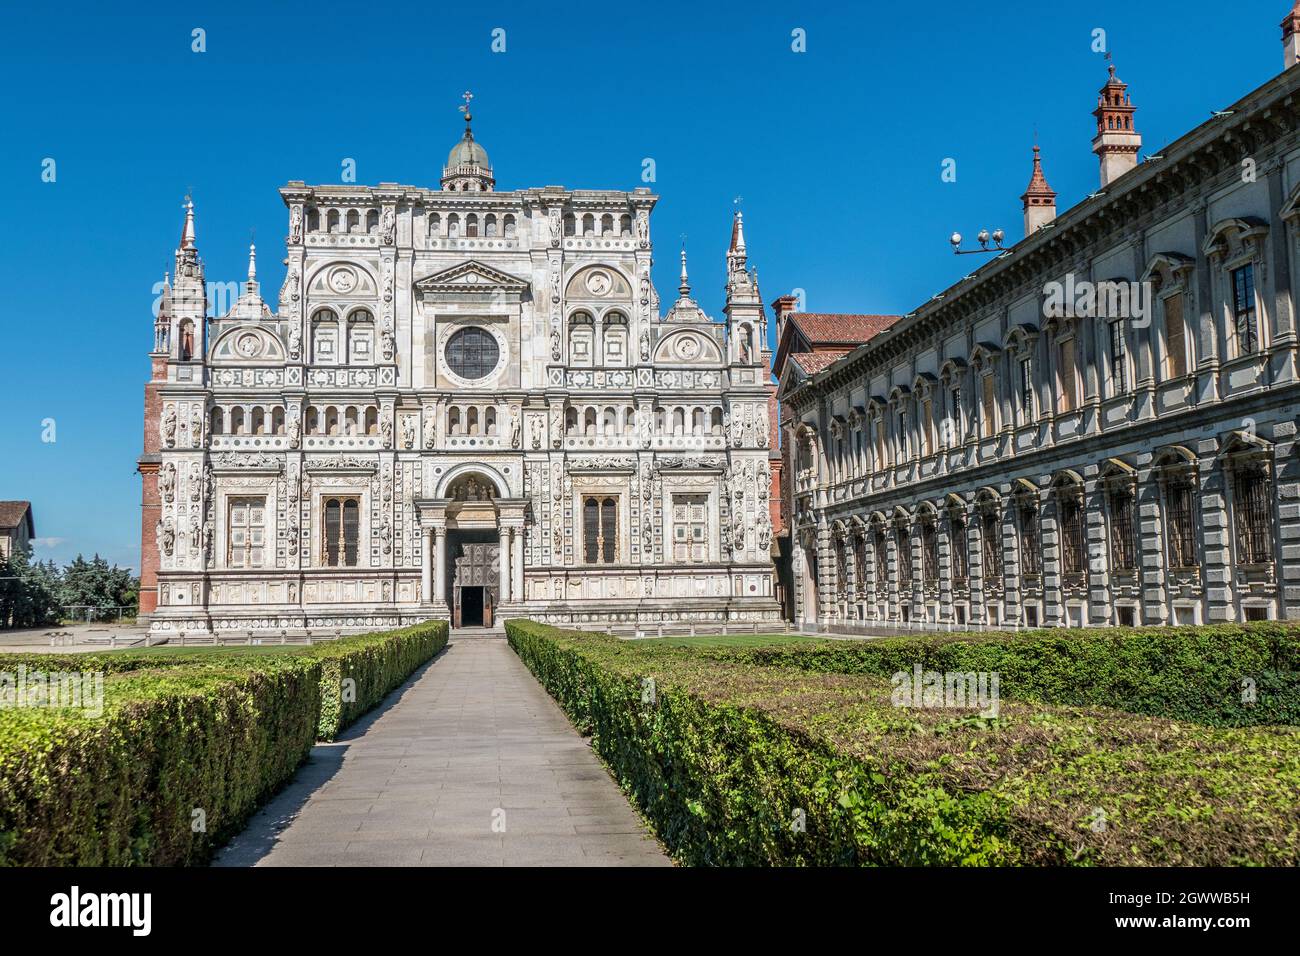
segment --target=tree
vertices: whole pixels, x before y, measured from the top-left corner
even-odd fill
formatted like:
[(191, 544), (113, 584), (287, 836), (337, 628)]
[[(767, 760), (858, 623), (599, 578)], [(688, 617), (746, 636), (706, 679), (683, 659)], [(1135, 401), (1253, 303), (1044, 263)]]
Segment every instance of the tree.
[(86, 607), (102, 611), (115, 611), (121, 607), (131, 607), (137, 604), (139, 581), (129, 570), (110, 565), (97, 554), (88, 562), (80, 555), (66, 567), (62, 575), (59, 590), (59, 602), (65, 606), (82, 608), (78, 613), (83, 613)]
[(0, 558), (0, 629), (9, 628), (36, 627), (57, 623), (60, 611), (57, 591), (59, 574), (55, 565), (32, 564), (24, 551), (19, 550), (6, 558)]

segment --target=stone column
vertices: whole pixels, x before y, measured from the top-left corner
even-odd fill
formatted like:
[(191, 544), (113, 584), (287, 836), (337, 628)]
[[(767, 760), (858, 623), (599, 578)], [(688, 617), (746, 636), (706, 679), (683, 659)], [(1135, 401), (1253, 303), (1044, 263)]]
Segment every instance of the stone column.
[(512, 590), (516, 601), (526, 601), (526, 592), (524, 576), (524, 549), (525, 545), (523, 528), (518, 527), (513, 530), (513, 550), (512, 554), (514, 567)]
[(499, 530), (499, 586), (498, 607), (510, 602), (510, 529), (502, 526)]
[(445, 603), (446, 585), (447, 543), (446, 528), (435, 528), (433, 533), (436, 537), (436, 542), (434, 572), (434, 603), (439, 604)]
[(424, 539), (422, 553), (421, 582), (421, 602), (427, 604), (432, 601), (433, 591), (433, 563), (434, 531), (431, 527), (422, 529)]

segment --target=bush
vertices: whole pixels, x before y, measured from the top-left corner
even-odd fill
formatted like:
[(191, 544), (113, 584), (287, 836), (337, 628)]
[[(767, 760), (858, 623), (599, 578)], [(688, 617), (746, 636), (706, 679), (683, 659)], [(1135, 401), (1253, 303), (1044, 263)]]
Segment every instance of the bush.
[[(202, 863), (240, 829), (250, 814), (291, 777), (317, 738), (331, 739), (446, 646), (448, 624), (435, 622), (390, 632), (364, 635), (312, 646), (161, 648), (81, 655), (2, 655), (0, 665), (6, 671), (104, 672), (105, 710), (102, 716), (45, 708), (0, 709), (0, 865), (174, 865)], [(195, 810), (203, 811), (203, 826), (195, 831)]]
[(318, 723), (321, 663), (307, 658), (271, 658), (232, 669), (175, 667), (114, 673), (105, 682), (106, 711), (98, 719), (75, 712), (18, 708), (0, 713), (0, 865), (172, 865), (200, 863), (235, 833), (260, 803), (288, 780), (312, 747)]
[(1294, 813), (1294, 795), (1300, 785), (1300, 733), (1290, 728), (1215, 729), (1099, 708), (1080, 709), (1004, 701), (996, 720), (967, 711), (893, 708), (889, 683), (879, 677), (764, 666), (739, 655), (645, 646), (600, 634), (565, 631), (522, 620), (505, 625), (512, 647), (580, 728), (676, 857), (684, 863), (742, 865), (1092, 864), (1125, 865), (1294, 864), (1300, 861), (1300, 823)]
[[(1110, 628), (915, 636), (874, 640), (812, 642), (736, 651), (712, 650), (711, 657), (747, 659), (765, 666), (791, 667), (818, 672), (888, 676), (920, 665), (925, 671), (998, 672), (1002, 696), (1014, 699), (1075, 706), (1106, 706), (1130, 712), (1226, 727), (1300, 723), (1300, 626), (1277, 622), (1192, 627), (1128, 629)], [(1243, 700), (1246, 686), (1254, 692), (1254, 701)]]

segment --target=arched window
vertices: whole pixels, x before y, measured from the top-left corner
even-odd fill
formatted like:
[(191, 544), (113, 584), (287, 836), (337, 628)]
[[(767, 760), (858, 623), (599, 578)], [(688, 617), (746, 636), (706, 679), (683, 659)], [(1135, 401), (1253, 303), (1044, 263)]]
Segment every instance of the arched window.
[(327, 435), (336, 436), (339, 434), (339, 413), (336, 407), (331, 406), (326, 409), (325, 416), (325, 431)]
[(272, 411), (271, 422), (272, 420), (272, 433), (276, 435), (283, 435), (285, 431), (285, 409), (281, 406), (277, 406)]
[(910, 602), (910, 596), (906, 593), (911, 587), (913, 574), (912, 563), (911, 540), (907, 527), (899, 526), (895, 532), (895, 541), (897, 552), (898, 577), (900, 590), (900, 600), (904, 603)]
[(584, 557), (587, 564), (611, 564), (615, 562), (617, 550), (617, 499), (611, 496), (589, 496), (584, 499), (583, 510)]
[(860, 531), (853, 536), (853, 551), (856, 580), (856, 590), (855, 599), (859, 601), (867, 600), (868, 596), (867, 583), (867, 563), (866, 540), (865, 532)]
[(574, 236), (576, 231), (574, 214), (568, 213), (564, 215), (563, 224), (563, 231), (565, 236)]
[(346, 223), (347, 221), (347, 232), (350, 234), (360, 232), (360, 215), (357, 210), (353, 209), (347, 212)]
[(357, 565), (360, 522), (359, 498), (353, 497), (342, 497), (333, 496), (325, 498), (322, 517), (323, 525), (321, 538), (322, 544), (321, 561), (326, 567), (352, 567)]
[(485, 435), (494, 436), (497, 434), (497, 411), (495, 407), (489, 406), (485, 411), (484, 417), (485, 431)]
[(1165, 485), (1167, 535), (1170, 567), (1182, 569), (1197, 567), (1195, 523), (1195, 502), (1196, 492), (1195, 483), (1190, 473), (1180, 468), (1168, 476)]
[(969, 546), (967, 521), (963, 512), (954, 507), (949, 512), (950, 540), (949, 544), (951, 577), (954, 584), (964, 585), (969, 577)]
[(457, 238), (460, 234), (460, 220), (457, 214), (453, 213), (448, 216), (447, 223), (447, 236), (450, 238)]
[(251, 433), (255, 435), (261, 435), (265, 434), (265, 412), (260, 406), (253, 408), (251, 415)]
[(449, 409), (448, 416), (448, 430), (450, 434), (455, 435), (461, 434), (462, 423), (460, 409), (454, 406)]
[(359, 434), (359, 410), (355, 407), (347, 407), (344, 414), (345, 426), (345, 435), (352, 436)]
[(682, 436), (685, 432), (685, 409), (681, 407), (675, 407), (673, 413), (673, 436)]
[(1233, 510), (1237, 547), (1237, 563), (1244, 565), (1262, 565), (1272, 563), (1274, 548), (1272, 528), (1272, 483), (1267, 462), (1258, 458), (1236, 462), (1233, 473)]
[(1109, 479), (1107, 490), (1107, 506), (1109, 514), (1110, 550), (1112, 571), (1131, 571), (1137, 568), (1135, 506), (1135, 491), (1132, 479), (1125, 477)]
[(367, 232), (373, 235), (378, 233), (380, 219), (378, 210), (372, 209), (367, 213)]
[(577, 409), (573, 407), (566, 408), (565, 419), (565, 430), (567, 435), (574, 436), (577, 434), (578, 424), (578, 413)]
[(242, 407), (236, 406), (231, 411), (230, 421), (231, 423), (231, 434), (241, 435), (246, 434), (245, 427), (245, 414)]
[(591, 437), (595, 435), (596, 423), (596, 413), (595, 409), (590, 407), (586, 409), (584, 416), (584, 433), (586, 437)]
[(506, 238), (515, 238), (516, 234), (516, 220), (514, 215), (507, 214), (504, 219), (504, 234)]
[(479, 222), (476, 214), (471, 213), (466, 216), (465, 227), (465, 237), (477, 237), (479, 234)]
[(307, 231), (315, 233), (320, 231), (320, 215), (317, 209), (313, 208), (308, 210), (307, 215)]
[(442, 220), (440, 214), (436, 213), (431, 213), (428, 219), (428, 233), (430, 237), (441, 237), (442, 233)]
[(624, 414), (624, 432), (630, 434), (634, 432), (636, 428), (636, 409), (632, 406), (626, 406)]
[(195, 345), (194, 323), (187, 318), (181, 322), (179, 328), (179, 360), (188, 361), (194, 357)]
[(923, 580), (928, 585), (937, 584), (939, 575), (938, 568), (938, 539), (936, 523), (932, 515), (923, 521), (921, 526), (922, 560)]
[(223, 433), (224, 425), (224, 419), (223, 410), (219, 407), (212, 407), (210, 415), (210, 423), (209, 430), (212, 435), (218, 435)]
[(309, 406), (306, 413), (305, 424), (305, 433), (311, 435), (317, 434), (320, 427), (319, 417), (317, 409), (313, 406)]
[(716, 437), (722, 435), (723, 423), (723, 412), (721, 408), (713, 408), (711, 415), (711, 434)]
[(369, 406), (366, 408), (364, 421), (366, 434), (372, 436), (378, 434), (378, 408), (375, 406)]
[(1082, 498), (1082, 488), (1077, 485), (1069, 485), (1061, 488), (1058, 494), (1058, 503), (1060, 519), (1062, 562), (1063, 571), (1067, 574), (1081, 574), (1086, 571), (1087, 561), (1084, 521), (1084, 506)]
[(590, 366), (595, 362), (594, 347), (595, 339), (593, 318), (589, 312), (576, 312), (569, 319), (569, 360), (571, 365)]
[(613, 233), (613, 217), (609, 214), (604, 214), (601, 219), (601, 235), (608, 236)]
[(466, 426), (467, 434), (474, 436), (479, 434), (480, 421), (479, 420), (479, 410), (475, 405), (468, 408), (466, 416)]
[(983, 579), (986, 590), (992, 583), (1000, 584), (1003, 573), (1003, 545), (1000, 516), (994, 507), (985, 507), (980, 514), (980, 527)]
[(330, 209), (327, 214), (327, 227), (329, 233), (338, 233), (340, 230), (340, 212), (336, 209)]
[(485, 218), (484, 227), (484, 235), (487, 237), (495, 237), (498, 235), (497, 226), (497, 220), (496, 216), (492, 214), (488, 214)]
[(593, 214), (584, 214), (582, 221), (583, 237), (592, 237), (595, 233), (595, 219)]
[(1041, 574), (1042, 566), (1041, 543), (1039, 519), (1039, 510), (1035, 501), (1030, 496), (1023, 496), (1017, 504), (1020, 527), (1021, 544), (1020, 553), (1022, 574), (1033, 576)]
[(620, 236), (623, 238), (630, 238), (632, 234), (632, 219), (630, 215), (625, 214), (620, 217)]

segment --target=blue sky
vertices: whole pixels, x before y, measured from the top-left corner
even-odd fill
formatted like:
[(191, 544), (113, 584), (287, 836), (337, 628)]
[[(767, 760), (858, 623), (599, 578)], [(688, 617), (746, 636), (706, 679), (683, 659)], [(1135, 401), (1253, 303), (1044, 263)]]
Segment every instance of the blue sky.
[[(460, 134), (459, 93), (473, 89), (476, 136), (489, 149), (500, 187), (634, 188), (646, 157), (656, 160), (655, 281), (667, 302), (675, 293), (678, 238), (686, 233), (696, 297), (720, 316), (723, 259), (734, 197), (742, 195), (750, 254), (767, 301), (800, 287), (813, 311), (907, 312), (978, 264), (949, 252), (947, 234), (999, 227), (1018, 240), (1035, 131), (1062, 210), (1097, 186), (1091, 111), (1106, 71), (1092, 32), (1103, 28), (1121, 77), (1129, 83), (1149, 153), (1279, 72), (1283, 0), (1250, 0), (1230, 6), (1199, 0), (1170, 4), (1088, 3), (803, 4), (609, 3), (438, 5), (423, 3), (193, 3), (111, 14), (91, 3), (10, 6), (0, 38), (0, 180), (6, 184), (7, 249), (0, 261), (0, 383), (0, 498), (33, 500), (42, 559), (97, 552), (120, 564), (138, 565), (142, 391), (148, 372), (153, 286), (171, 265), (186, 189), (195, 191), (199, 247), (211, 282), (243, 279), (250, 229), (259, 237), (259, 274), (271, 299), (281, 283), (285, 213), (275, 189), (286, 181), (339, 182), (343, 158), (356, 159), (358, 181), (435, 185), (447, 151)], [(194, 28), (206, 30), (206, 53), (191, 52)], [(956, 183), (940, 179), (946, 158), (956, 159)], [(505, 53), (490, 50), (495, 28), (505, 29)], [(56, 181), (41, 182), (44, 159), (55, 159)], [(56, 442), (41, 441), (45, 419), (55, 420)], [(806, 34), (806, 53), (791, 50), (796, 28)]]

